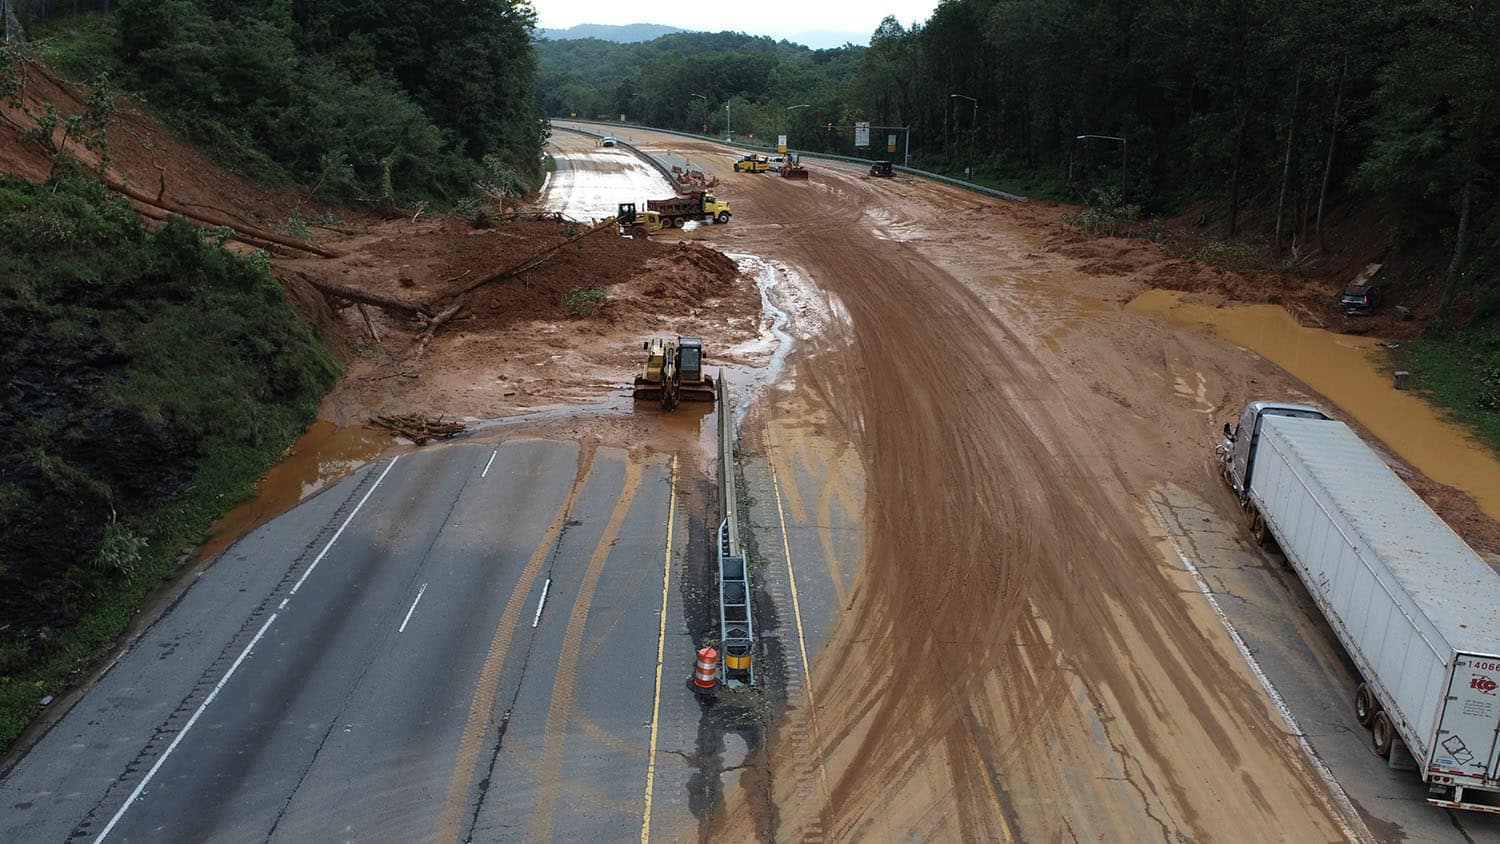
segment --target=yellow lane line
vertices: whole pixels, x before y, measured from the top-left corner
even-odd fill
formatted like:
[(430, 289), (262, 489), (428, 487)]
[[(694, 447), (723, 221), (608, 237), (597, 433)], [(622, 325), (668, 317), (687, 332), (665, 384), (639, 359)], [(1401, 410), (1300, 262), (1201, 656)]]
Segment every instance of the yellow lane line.
[(587, 565), (577, 598), (570, 614), (557, 667), (544, 730), (539, 768), (537, 797), (532, 811), (529, 841), (551, 841), (553, 817), (562, 780), (563, 753), (568, 725), (575, 703), (580, 651), (591, 604), (605, 565), (637, 492), (643, 468), (636, 460), (627, 458), (623, 485), (600, 539)]
[(648, 756), (648, 763), (644, 795), (644, 808), (640, 839), (643, 844), (649, 843), (653, 800), (654, 780), (659, 729), (659, 717), (664, 659), (664, 644), (668, 610), (670, 575), (675, 519), (675, 497), (677, 481), (677, 458), (674, 454), (671, 470), (669, 509), (664, 559), (663, 584), (659, 628), (657, 660)]
[(825, 807), (827, 804), (826, 775), (821, 750), (821, 740), (818, 732), (813, 684), (809, 661), (807, 656), (800, 603), (787, 531), (781, 492), (773, 458), (767, 461), (771, 476), (783, 543), (798, 638), (798, 643), (804, 674), (804, 683), (809, 705), (809, 722), (815, 747), (814, 751), (818, 767), (820, 787)]
[(512, 637), (537, 576), (556, 546), (559, 536), (579, 494), (591, 477), (594, 467), (591, 451), (580, 452), (580, 461), (587, 459), (588, 464), (575, 480), (569, 493), (529, 560), (507, 602), (476, 685), (468, 717), (435, 838), (445, 844), (458, 841), (463, 813), (473, 775), (480, 756), (484, 736), (488, 729)]

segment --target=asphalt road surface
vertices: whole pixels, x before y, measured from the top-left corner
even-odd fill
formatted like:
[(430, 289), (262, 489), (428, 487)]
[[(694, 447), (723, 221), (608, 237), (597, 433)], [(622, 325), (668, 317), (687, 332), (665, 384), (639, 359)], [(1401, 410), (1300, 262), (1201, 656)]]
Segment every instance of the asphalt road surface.
[[(683, 761), (698, 745), (699, 704), (684, 685), (695, 645), (686, 631), (683, 579), (693, 525), (679, 507), (672, 459), (524, 438), (493, 445), (453, 445), (381, 460), (234, 545), (27, 756), (4, 781), (3, 840), (222, 841), (549, 839), (642, 829), (650, 791), (654, 830), (695, 824), (684, 793), (698, 767)], [(666, 663), (657, 689), (657, 649)]]

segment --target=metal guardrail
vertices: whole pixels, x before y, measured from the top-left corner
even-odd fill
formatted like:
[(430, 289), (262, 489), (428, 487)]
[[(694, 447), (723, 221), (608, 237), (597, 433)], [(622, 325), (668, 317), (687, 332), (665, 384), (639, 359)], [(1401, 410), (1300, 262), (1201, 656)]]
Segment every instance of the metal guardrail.
[(733, 474), (735, 436), (727, 382), (721, 366), (716, 387), (718, 393), (719, 479), (723, 518), (727, 525), (727, 554), (740, 555), (737, 494)]
[(719, 449), (718, 460), (720, 496), (723, 518), (718, 531), (719, 602), (721, 643), (724, 656), (724, 675), (726, 680), (754, 684), (754, 627), (752, 601), (747, 560), (739, 541), (739, 519), (734, 467), (734, 453), (735, 441), (732, 410), (724, 370), (720, 368), (717, 382), (719, 425)]
[[(667, 167), (654, 156), (616, 137), (615, 141), (616, 145), (623, 147), (654, 168), (670, 182), (675, 186), (678, 184), (676, 177)], [(599, 138), (606, 137), (602, 134), (570, 126), (553, 126), (553, 128)]]
[[(893, 170), (944, 183), (967, 190), (1012, 201), (1027, 202), (1026, 197), (964, 180), (932, 172), (894, 164)], [(775, 149), (771, 146), (727, 140), (715, 137), (630, 123), (609, 123), (600, 125), (617, 126), (655, 132), (693, 139), (760, 152), (770, 152)], [(797, 150), (798, 155), (804, 158), (841, 161), (866, 165), (873, 164), (876, 160), (828, 153), (812, 152)], [(602, 135), (574, 127), (558, 125), (554, 127), (601, 137)]]

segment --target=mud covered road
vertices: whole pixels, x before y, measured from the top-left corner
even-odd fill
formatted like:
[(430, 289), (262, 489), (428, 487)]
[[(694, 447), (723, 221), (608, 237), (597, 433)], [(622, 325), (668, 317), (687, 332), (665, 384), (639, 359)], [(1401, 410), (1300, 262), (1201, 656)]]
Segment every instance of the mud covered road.
[[(461, 442), (383, 457), (234, 543), (0, 781), (0, 838), (7, 840), (405, 840), (474, 841), (652, 837), (663, 840), (1475, 840), (1500, 834), (1493, 820), (1430, 810), (1414, 775), (1382, 769), (1347, 723), (1348, 672), (1292, 580), (1239, 539), (1233, 506), (1209, 466), (1215, 429), (1249, 398), (1320, 399), (1247, 350), (1122, 307), (1146, 285), (1054, 248), (1056, 209), (989, 200), (917, 180), (872, 181), (853, 168), (813, 165), (809, 183), (731, 172), (738, 152), (633, 130), (631, 141), (704, 170), (734, 207), (734, 222), (663, 234), (730, 252), (769, 298), (773, 333), (741, 307), (709, 363), (729, 363), (744, 416), (740, 468), (761, 641), (762, 696), (703, 706), (684, 688), (692, 653), (711, 633), (710, 525), (717, 522), (703, 408), (666, 417), (600, 404), (492, 426)], [(607, 209), (649, 188), (641, 168), (576, 136), (558, 137), (552, 202)], [(1288, 722), (1200, 590), (1216, 593), (1302, 726)], [(476, 413), (497, 415), (490, 377), (463, 385)], [(708, 306), (648, 323), (652, 331), (715, 321)], [(1183, 549), (1198, 556), (1206, 587), (1181, 565)], [(460, 364), (485, 356), (455, 341), (450, 357)], [(601, 398), (618, 385), (583, 385)]]
[[(814, 164), (809, 184), (731, 172), (737, 152), (686, 139), (632, 130), (635, 144), (688, 157), (722, 182), (717, 194), (735, 204), (735, 225), (696, 233), (712, 246), (763, 255), (806, 277), (840, 319), (793, 351), (790, 381), (759, 405), (746, 425), (747, 448), (787, 475), (853, 451), (854, 484), (863, 484), (864, 554), (813, 661), (811, 689), (799, 696), (769, 747), (777, 838), (950, 837), (968, 840), (1232, 840), (1251, 830), (1267, 841), (1484, 834), (1491, 823), (1427, 808), (1416, 776), (1380, 770), (1359, 757), (1360, 735), (1343, 734), (1352, 798), (1331, 784), (1272, 701), (1177, 557), (1149, 495), (1170, 483), (1212, 503), (1204, 519), (1232, 538), (1236, 512), (1209, 469), (1214, 430), (1250, 397), (1317, 399), (1303, 385), (1247, 351), (1121, 308), (1145, 286), (1129, 276), (1101, 277), (1048, 245), (1057, 209), (999, 202), (912, 179), (872, 180), (852, 168)], [(1298, 679), (1316, 689), (1314, 709), (1345, 698), (1347, 677), (1311, 666)], [(766, 828), (751, 799), (729, 806), (731, 832)], [(1316, 626), (1303, 619), (1258, 630), (1267, 642)], [(1271, 615), (1308, 611), (1271, 598)], [(822, 791), (806, 788), (808, 769), (820, 771)]]

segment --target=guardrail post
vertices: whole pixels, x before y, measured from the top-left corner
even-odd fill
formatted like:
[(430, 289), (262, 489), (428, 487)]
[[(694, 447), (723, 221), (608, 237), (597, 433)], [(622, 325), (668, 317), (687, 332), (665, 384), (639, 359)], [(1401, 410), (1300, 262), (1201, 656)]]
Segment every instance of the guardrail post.
[(747, 560), (739, 541), (738, 509), (734, 470), (734, 443), (733, 415), (724, 370), (720, 368), (717, 383), (719, 423), (719, 450), (718, 459), (720, 499), (723, 516), (716, 537), (718, 565), (720, 629), (725, 680), (729, 684), (754, 683), (754, 627), (752, 597)]

